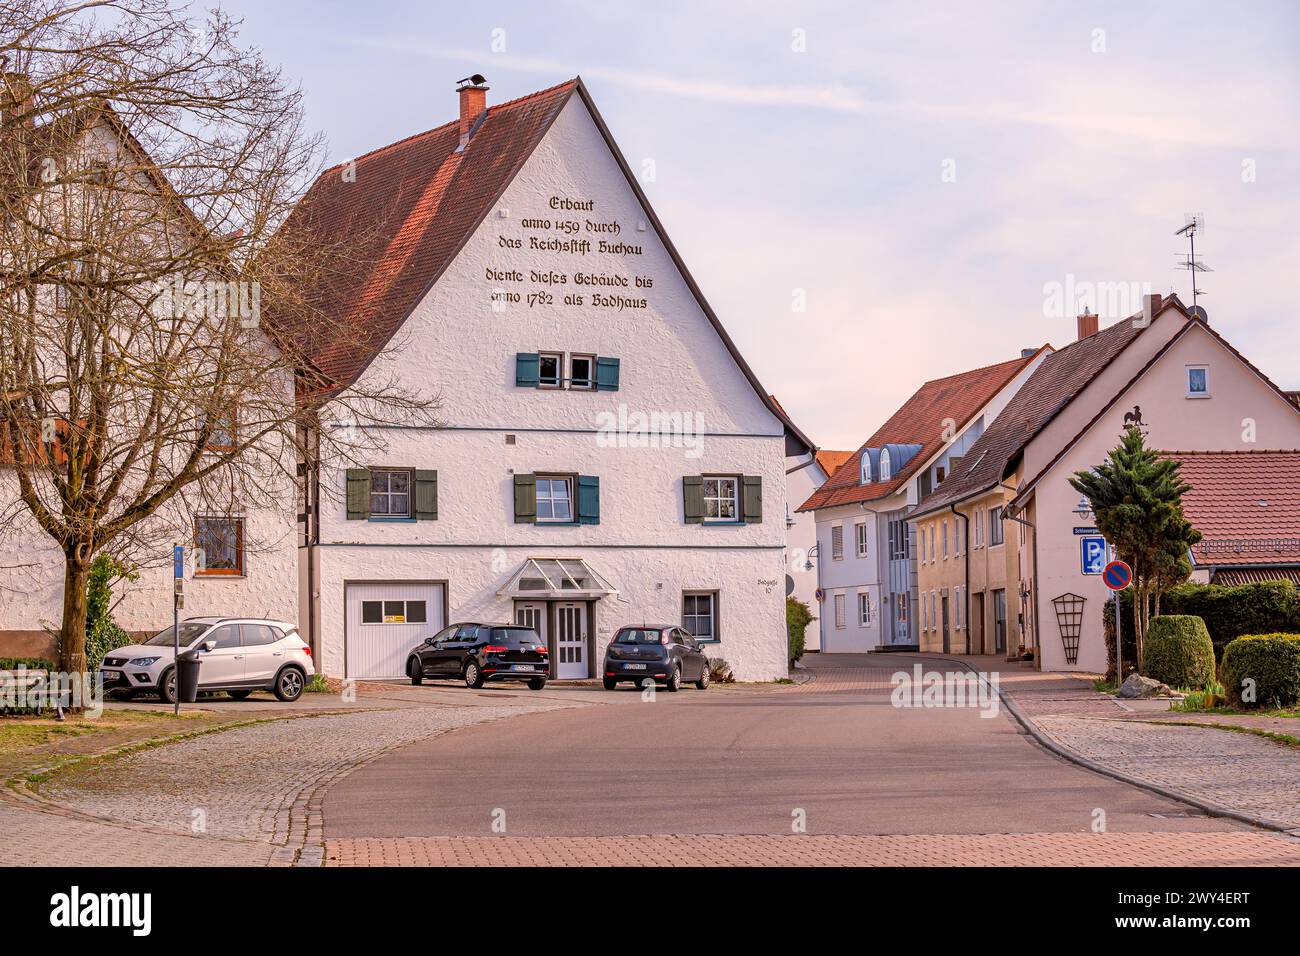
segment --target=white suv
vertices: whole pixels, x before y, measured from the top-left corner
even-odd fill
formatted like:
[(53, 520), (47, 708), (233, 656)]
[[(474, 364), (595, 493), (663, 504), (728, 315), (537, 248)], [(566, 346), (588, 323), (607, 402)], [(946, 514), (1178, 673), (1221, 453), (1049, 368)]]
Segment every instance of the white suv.
[[(294, 701), (301, 695), (308, 679), (315, 674), (310, 650), (293, 625), (276, 620), (220, 617), (194, 617), (180, 622), (180, 650), (195, 650), (200, 660), (199, 691), (224, 691), (236, 699), (243, 699), (256, 690), (271, 690), (280, 701)], [(174, 664), (174, 629), (169, 627), (144, 643), (116, 648), (105, 655), (100, 668), (105, 691), (128, 697), (141, 692), (156, 693), (166, 704), (176, 701), (176, 670)]]

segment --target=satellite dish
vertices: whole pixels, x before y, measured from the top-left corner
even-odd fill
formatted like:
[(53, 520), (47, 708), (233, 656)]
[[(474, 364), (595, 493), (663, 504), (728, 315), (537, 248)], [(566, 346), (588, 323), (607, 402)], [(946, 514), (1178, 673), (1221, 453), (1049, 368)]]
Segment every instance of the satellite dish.
[(1198, 320), (1208, 325), (1208, 314), (1205, 308), (1198, 305), (1195, 305), (1188, 310), (1190, 318)]
[(787, 597), (792, 596), (795, 589), (795, 581), (791, 575), (787, 574), (785, 582), (786, 586), (785, 591)]

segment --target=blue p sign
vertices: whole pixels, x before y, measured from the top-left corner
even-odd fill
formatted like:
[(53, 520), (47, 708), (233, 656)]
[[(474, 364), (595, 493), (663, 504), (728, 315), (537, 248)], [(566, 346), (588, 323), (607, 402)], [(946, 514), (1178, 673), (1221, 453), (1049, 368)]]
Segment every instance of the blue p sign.
[(184, 578), (184, 546), (174, 546), (174, 578), (179, 579)]
[(1085, 536), (1080, 539), (1081, 555), (1081, 572), (1085, 575), (1101, 575), (1105, 566), (1107, 549), (1104, 536)]

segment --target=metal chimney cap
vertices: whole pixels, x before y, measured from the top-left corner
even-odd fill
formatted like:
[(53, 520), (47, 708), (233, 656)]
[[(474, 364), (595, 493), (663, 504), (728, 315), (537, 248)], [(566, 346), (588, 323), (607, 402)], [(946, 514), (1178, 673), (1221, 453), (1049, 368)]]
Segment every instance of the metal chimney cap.
[(476, 74), (463, 78), (457, 81), (457, 91), (473, 88), (487, 90), (488, 88), (486, 78), (481, 74)]

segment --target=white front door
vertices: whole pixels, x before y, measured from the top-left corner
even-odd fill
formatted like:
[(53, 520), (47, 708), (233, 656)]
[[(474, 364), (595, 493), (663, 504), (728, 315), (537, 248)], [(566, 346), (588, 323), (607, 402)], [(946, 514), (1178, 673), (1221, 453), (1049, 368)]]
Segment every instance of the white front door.
[(346, 652), (345, 677), (357, 679), (397, 678), (405, 676), (405, 669), (411, 650), (445, 626), (442, 587), (436, 584), (412, 582), (354, 583), (346, 585)]
[(532, 628), (540, 637), (543, 644), (548, 646), (547, 611), (545, 602), (527, 602), (525, 603), (517, 603), (515, 609), (515, 623), (519, 625)]
[(579, 603), (557, 603), (555, 607), (556, 617), (556, 646), (557, 666), (556, 675), (558, 679), (583, 679), (588, 677), (587, 648), (586, 605)]

